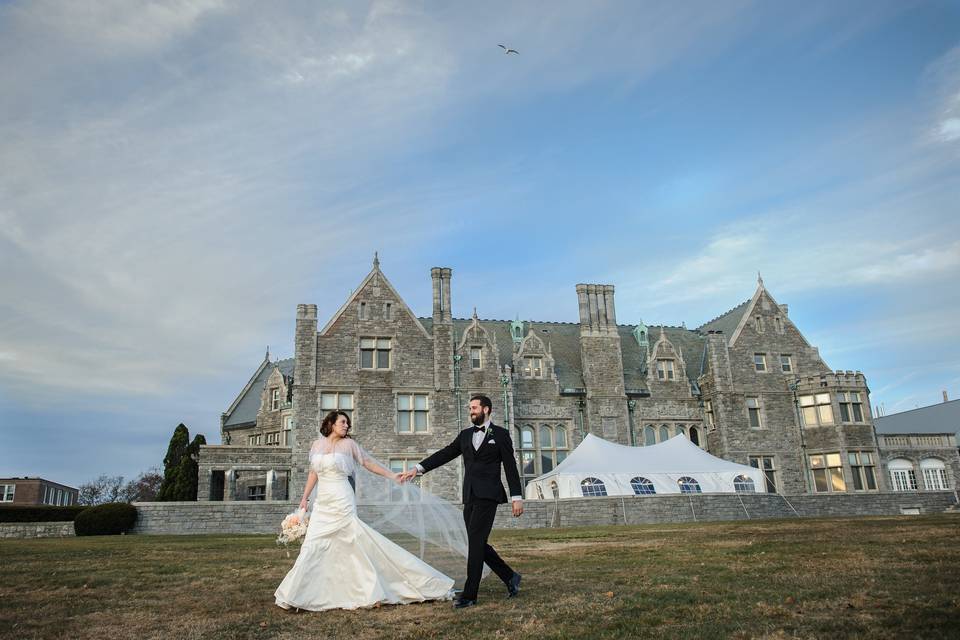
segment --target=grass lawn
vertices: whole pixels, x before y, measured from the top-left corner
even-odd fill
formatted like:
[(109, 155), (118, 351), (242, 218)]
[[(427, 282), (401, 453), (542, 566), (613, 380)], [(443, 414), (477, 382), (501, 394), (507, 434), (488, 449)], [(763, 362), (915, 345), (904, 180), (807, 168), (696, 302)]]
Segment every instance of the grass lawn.
[(492, 538), (500, 553), (524, 576), (520, 598), (506, 601), (504, 586), (492, 575), (481, 587), (480, 606), (455, 612), (448, 603), (431, 603), (364, 610), (293, 614), (273, 607), (272, 593), (293, 562), (267, 536), (136, 536), (0, 541), (0, 638), (298, 638), (611, 638), (894, 637), (960, 637), (960, 516), (945, 514), (919, 517), (785, 520), (778, 521), (497, 531)]

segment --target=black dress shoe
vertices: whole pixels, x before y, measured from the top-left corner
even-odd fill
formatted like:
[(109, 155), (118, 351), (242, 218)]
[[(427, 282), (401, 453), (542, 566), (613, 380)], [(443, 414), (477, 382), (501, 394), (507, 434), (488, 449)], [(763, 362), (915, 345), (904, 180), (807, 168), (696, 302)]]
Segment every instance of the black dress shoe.
[(508, 596), (506, 597), (511, 598), (516, 596), (519, 594), (520, 588), (521, 574), (515, 572), (507, 584)]
[(453, 605), (455, 609), (460, 609), (469, 607), (474, 606), (478, 603), (476, 599), (459, 598), (455, 600)]

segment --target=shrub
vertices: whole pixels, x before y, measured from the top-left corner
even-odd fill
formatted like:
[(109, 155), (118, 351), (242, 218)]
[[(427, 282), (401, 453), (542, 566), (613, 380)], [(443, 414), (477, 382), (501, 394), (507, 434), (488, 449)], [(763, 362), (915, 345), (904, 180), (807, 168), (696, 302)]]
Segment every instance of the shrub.
[(59, 522), (74, 521), (78, 514), (88, 508), (84, 506), (43, 506), (30, 505), (26, 506), (10, 506), (0, 507), (0, 522)]
[(129, 531), (134, 525), (138, 515), (135, 507), (126, 503), (108, 503), (87, 508), (75, 518), (74, 524), (76, 536), (97, 535), (115, 535)]

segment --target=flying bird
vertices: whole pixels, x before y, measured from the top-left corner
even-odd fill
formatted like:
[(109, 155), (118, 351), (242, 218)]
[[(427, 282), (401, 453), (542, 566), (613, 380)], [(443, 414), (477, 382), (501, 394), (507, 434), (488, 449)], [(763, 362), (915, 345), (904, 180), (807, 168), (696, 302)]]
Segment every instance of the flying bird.
[(507, 48), (505, 45), (501, 44), (497, 45), (504, 50), (506, 55), (511, 53), (519, 55), (519, 52), (516, 50), (511, 48)]

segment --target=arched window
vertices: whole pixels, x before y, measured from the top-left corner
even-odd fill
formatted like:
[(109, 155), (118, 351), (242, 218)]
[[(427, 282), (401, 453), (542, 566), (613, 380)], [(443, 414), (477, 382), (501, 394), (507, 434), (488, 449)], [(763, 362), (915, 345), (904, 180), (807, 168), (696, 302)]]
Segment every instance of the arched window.
[(583, 497), (591, 497), (608, 496), (604, 483), (600, 480), (592, 477), (588, 477), (581, 482), (581, 489)]
[(698, 481), (690, 477), (679, 477), (678, 484), (682, 493), (702, 493), (702, 491)]
[(891, 485), (894, 491), (913, 491), (917, 490), (917, 483), (913, 463), (909, 460), (900, 458), (889, 461), (888, 467), (891, 478)]
[(518, 440), (519, 444), (520, 470), (524, 487), (531, 480), (538, 475), (535, 466), (536, 454), (534, 442), (534, 428), (530, 425), (523, 425), (519, 430), (519, 436)]
[(737, 493), (755, 493), (755, 483), (749, 476), (743, 475), (739, 475), (734, 478), (734, 488)]
[(540, 444), (541, 448), (553, 448), (553, 431), (551, 427), (547, 425), (541, 425), (540, 428)]
[(667, 425), (660, 425), (659, 432), (660, 442), (666, 442), (670, 437), (669, 433), (669, 429)]
[(637, 476), (631, 479), (630, 483), (634, 491), (635, 495), (652, 495), (656, 493), (652, 482), (646, 478)]
[(925, 489), (930, 490), (947, 490), (948, 486), (945, 465), (943, 461), (937, 458), (924, 458), (920, 463)]
[(547, 473), (553, 469), (556, 463), (555, 460), (556, 455), (553, 449), (553, 428), (547, 425), (542, 425), (539, 427), (540, 447), (541, 473)]
[(689, 430), (689, 438), (692, 443), (700, 447), (700, 442), (699, 431), (695, 426), (691, 426)]
[(656, 433), (654, 427), (651, 425), (646, 425), (644, 428), (644, 445), (648, 446), (656, 444)]
[(686, 429), (685, 425), (679, 424), (675, 426), (675, 435), (682, 435), (686, 436)]

